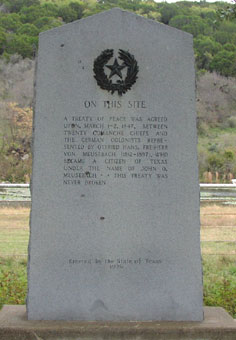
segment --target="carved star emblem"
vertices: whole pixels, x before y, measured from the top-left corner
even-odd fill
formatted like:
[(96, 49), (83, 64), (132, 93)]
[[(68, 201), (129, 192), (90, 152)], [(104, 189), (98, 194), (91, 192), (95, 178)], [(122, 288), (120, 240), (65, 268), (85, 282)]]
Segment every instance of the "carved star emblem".
[(115, 59), (114, 64), (112, 65), (104, 65), (111, 70), (111, 72), (109, 76), (109, 78), (113, 77), (114, 75), (118, 75), (122, 80), (122, 75), (121, 70), (125, 68), (127, 66), (125, 65), (119, 65), (119, 64), (116, 58)]

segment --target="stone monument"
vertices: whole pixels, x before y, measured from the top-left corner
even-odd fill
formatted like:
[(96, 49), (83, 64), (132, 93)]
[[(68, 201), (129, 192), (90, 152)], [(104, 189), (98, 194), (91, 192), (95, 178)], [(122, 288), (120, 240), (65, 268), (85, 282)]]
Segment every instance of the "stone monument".
[(31, 227), (29, 253), (27, 313), (29, 320), (137, 320), (198, 321), (203, 320), (202, 297), (202, 277), (200, 247), (199, 191), (197, 166), (194, 62), (192, 35), (116, 8), (63, 26), (40, 34), (35, 99)]

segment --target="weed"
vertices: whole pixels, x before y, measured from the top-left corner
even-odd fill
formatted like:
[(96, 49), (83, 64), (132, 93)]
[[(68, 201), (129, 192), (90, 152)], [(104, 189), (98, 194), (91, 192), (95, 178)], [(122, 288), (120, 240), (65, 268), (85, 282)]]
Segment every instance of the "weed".
[(0, 258), (0, 308), (5, 304), (24, 304), (26, 295), (27, 288), (26, 267), (26, 262), (19, 261), (15, 258)]

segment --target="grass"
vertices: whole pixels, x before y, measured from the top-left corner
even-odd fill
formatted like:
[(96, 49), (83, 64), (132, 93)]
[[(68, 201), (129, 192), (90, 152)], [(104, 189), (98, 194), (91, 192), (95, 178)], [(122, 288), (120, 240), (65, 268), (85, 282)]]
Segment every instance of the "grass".
[(27, 262), (26, 256), (27, 252), (29, 232), (29, 208), (0, 208), (0, 309), (3, 304), (24, 304), (26, 295), (27, 285), (27, 276), (26, 272)]
[(234, 256), (234, 260), (236, 261), (236, 207), (230, 206), (225, 206), (209, 205), (201, 208), (201, 246), (203, 255), (221, 255)]
[(236, 319), (236, 234), (236, 207), (230, 206), (210, 205), (201, 207), (201, 244), (202, 254), (203, 272), (204, 294), (204, 304), (208, 306), (219, 306), (223, 307)]
[(204, 230), (211, 226), (218, 226), (222, 227), (229, 226), (236, 226), (236, 208), (231, 206), (212, 205), (208, 205), (208, 206), (201, 207), (201, 225)]
[(236, 256), (215, 256), (203, 255), (203, 271), (204, 293), (204, 304), (207, 306), (217, 306), (225, 308), (235, 319), (236, 317)]
[(209, 128), (207, 131), (207, 135), (204, 136), (200, 135), (199, 138), (199, 142), (204, 145), (208, 147), (209, 145), (214, 143), (218, 143), (222, 142), (222, 138), (229, 137), (234, 138), (235, 141), (236, 128), (224, 127), (226, 128), (219, 127), (215, 127), (213, 128)]
[(26, 293), (27, 289), (27, 273), (26, 275), (27, 262), (25, 258), (20, 260), (16, 258), (12, 257), (10, 258), (0, 258), (0, 309), (5, 304), (25, 304)]
[[(232, 206), (216, 206), (210, 205), (201, 207), (201, 238), (203, 266), (204, 296), (204, 304), (208, 306), (219, 306), (223, 307), (236, 319), (236, 218), (236, 207)], [(29, 208), (0, 208), (0, 308), (5, 304), (24, 304), (27, 290), (27, 280), (26, 275), (27, 257), (26, 259), (29, 231)]]
[(26, 258), (27, 252), (29, 233), (29, 208), (0, 208), (0, 257), (13, 256), (13, 257), (18, 256), (25, 256)]

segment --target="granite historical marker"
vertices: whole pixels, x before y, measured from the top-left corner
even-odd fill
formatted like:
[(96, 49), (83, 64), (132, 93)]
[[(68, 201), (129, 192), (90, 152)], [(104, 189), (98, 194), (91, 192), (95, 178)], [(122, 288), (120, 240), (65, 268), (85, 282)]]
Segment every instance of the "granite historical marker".
[(27, 307), (29, 320), (185, 320), (198, 321), (203, 319), (202, 300), (202, 279), (200, 249), (199, 195), (196, 146), (197, 142), (196, 132), (194, 62), (191, 35), (119, 9), (113, 9), (40, 34), (36, 84), (36, 96), (34, 126), (34, 151), (32, 189), (31, 231), (29, 251), (28, 292)]

